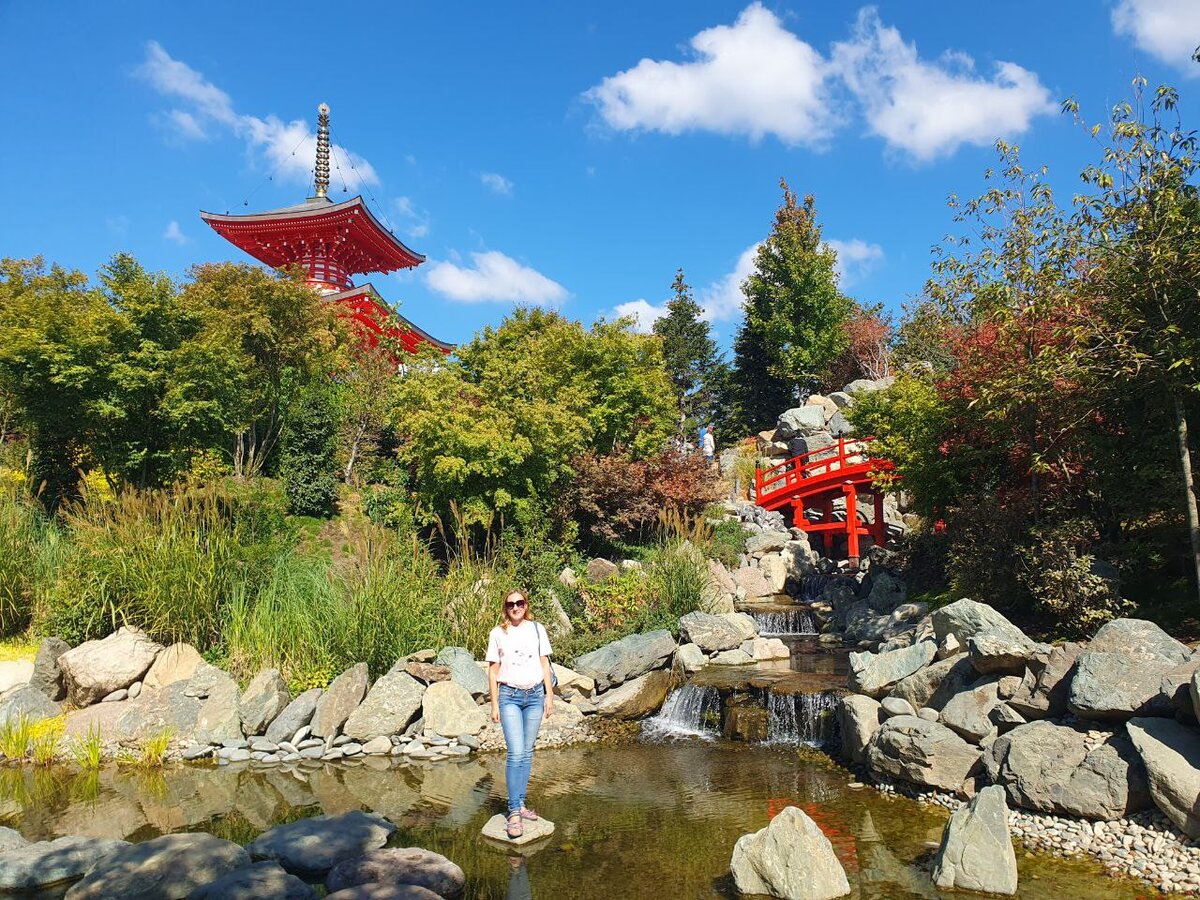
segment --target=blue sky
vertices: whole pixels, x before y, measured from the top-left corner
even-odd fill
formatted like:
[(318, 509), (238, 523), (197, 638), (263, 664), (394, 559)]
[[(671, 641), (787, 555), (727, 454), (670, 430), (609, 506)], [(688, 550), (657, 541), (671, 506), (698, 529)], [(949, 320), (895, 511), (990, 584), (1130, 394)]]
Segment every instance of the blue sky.
[(92, 273), (119, 249), (180, 278), (194, 262), (245, 258), (198, 220), (198, 210), (248, 212), (298, 203), (309, 194), (316, 105), (330, 103), (335, 152), (332, 197), (346, 200), (360, 189), (405, 242), (429, 258), (416, 272), (369, 278), (406, 316), (440, 338), (461, 343), (519, 300), (550, 305), (584, 321), (634, 311), (647, 327), (681, 265), (724, 344), (737, 326), (738, 285), (779, 201), (778, 178), (815, 197), (825, 236), (841, 251), (847, 293), (896, 310), (928, 277), (931, 247), (952, 227), (945, 196), (977, 194), (997, 136), (1018, 142), (1028, 164), (1048, 164), (1065, 201), (1096, 147), (1057, 107), (1072, 94), (1096, 121), (1139, 74), (1181, 87), (1185, 121), (1200, 126), (1200, 66), (1188, 60), (1200, 37), (1200, 0), (1147, 0), (831, 3), (584, 2), (413, 4), (74, 2), (7, 0), (0, 5), (7, 126), (0, 163), (6, 182), (0, 256), (45, 258)]

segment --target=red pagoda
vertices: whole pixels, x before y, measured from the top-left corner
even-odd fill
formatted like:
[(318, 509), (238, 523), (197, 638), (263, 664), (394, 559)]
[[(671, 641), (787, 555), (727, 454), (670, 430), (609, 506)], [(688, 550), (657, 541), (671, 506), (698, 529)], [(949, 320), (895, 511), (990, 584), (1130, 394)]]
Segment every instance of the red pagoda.
[(419, 266), (426, 258), (407, 247), (371, 213), (361, 195), (337, 204), (328, 198), (330, 169), (329, 108), (324, 102), (319, 107), (315, 175), (315, 194), (302, 204), (259, 213), (241, 215), (217, 214), (201, 211), (200, 217), (218, 233), (249, 255), (275, 269), (298, 264), (307, 272), (306, 282), (328, 300), (346, 307), (373, 347), (385, 336), (412, 354), (423, 342), (449, 354), (454, 345), (438, 340), (391, 309), (370, 283), (355, 286), (350, 277), (357, 274), (386, 273)]

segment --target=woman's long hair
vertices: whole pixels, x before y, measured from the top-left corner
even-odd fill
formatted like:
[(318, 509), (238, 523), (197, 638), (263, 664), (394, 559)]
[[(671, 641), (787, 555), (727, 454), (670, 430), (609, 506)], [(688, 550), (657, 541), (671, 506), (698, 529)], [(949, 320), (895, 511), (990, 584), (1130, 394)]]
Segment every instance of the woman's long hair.
[(514, 588), (505, 595), (502, 600), (500, 626), (506, 633), (510, 623), (504, 604), (514, 595), (520, 595), (526, 602), (524, 621), (536, 622), (536, 620), (533, 614), (532, 606), (528, 596), (522, 589)]

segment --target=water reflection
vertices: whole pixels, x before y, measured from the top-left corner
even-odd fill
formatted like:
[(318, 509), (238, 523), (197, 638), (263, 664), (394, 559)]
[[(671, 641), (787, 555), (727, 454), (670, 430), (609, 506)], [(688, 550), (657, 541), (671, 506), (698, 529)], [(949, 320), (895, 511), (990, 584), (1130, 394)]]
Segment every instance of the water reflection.
[[(737, 837), (763, 827), (784, 806), (797, 805), (819, 823), (845, 868), (859, 898), (938, 897), (928, 872), (929, 845), (940, 837), (946, 814), (904, 800), (846, 787), (852, 777), (812, 751), (700, 741), (688, 743), (589, 746), (538, 752), (531, 792), (537, 809), (558, 825), (553, 837), (521, 854), (488, 845), (478, 835), (485, 820), (503, 808), (503, 754), (489, 754), (454, 763), (300, 767), (264, 769), (188, 766), (151, 774), (115, 767), (84, 775), (62, 770), (0, 769), (0, 820), (33, 840), (76, 834), (143, 840), (170, 831), (203, 830), (244, 844), (274, 824), (318, 813), (363, 809), (378, 811), (398, 825), (395, 846), (422, 846), (445, 854), (466, 870), (472, 897), (489, 900), (532, 896), (532, 884), (542, 897), (660, 899), (664, 883), (680, 898), (734, 896), (727, 866)], [(1132, 886), (1100, 877), (1095, 867), (1020, 858), (1023, 898), (1131, 898), (1139, 894)]]

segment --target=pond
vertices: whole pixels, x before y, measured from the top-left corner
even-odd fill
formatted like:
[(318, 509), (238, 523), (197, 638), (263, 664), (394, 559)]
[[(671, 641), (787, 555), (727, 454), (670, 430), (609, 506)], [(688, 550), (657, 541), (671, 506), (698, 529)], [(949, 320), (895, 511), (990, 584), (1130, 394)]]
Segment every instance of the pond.
[[(818, 822), (832, 842), (858, 898), (936, 897), (925, 862), (940, 837), (946, 812), (863, 788), (849, 788), (853, 776), (813, 750), (768, 744), (745, 744), (720, 740), (675, 739), (538, 751), (530, 801), (559, 827), (554, 836), (526, 859), (488, 845), (478, 836), (483, 823), (503, 805), (504, 763), (502, 754), (485, 754), (459, 762), (396, 764), (372, 758), (356, 766), (324, 765), (294, 770), (185, 765), (149, 773), (109, 767), (89, 776), (53, 769), (0, 769), (0, 818), (33, 840), (75, 834), (142, 840), (168, 832), (201, 829), (244, 844), (272, 825), (309, 815), (360, 809), (379, 811), (400, 827), (391, 844), (424, 847), (446, 854), (467, 872), (468, 898), (654, 898), (735, 897), (728, 866), (733, 846), (740, 835), (761, 828), (786, 805), (798, 805)], [(1033, 858), (1018, 852), (1022, 898), (1131, 898), (1147, 895), (1144, 888), (1104, 877), (1097, 865)]]

